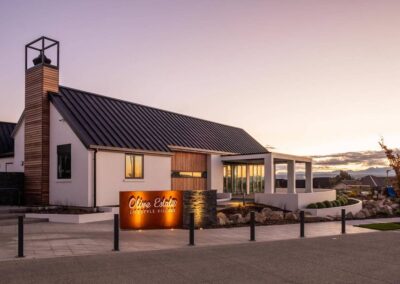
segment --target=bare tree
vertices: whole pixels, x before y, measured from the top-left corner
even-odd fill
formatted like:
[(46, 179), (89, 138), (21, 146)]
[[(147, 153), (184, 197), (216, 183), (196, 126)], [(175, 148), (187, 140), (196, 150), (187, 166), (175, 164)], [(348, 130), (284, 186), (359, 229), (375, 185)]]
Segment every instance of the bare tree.
[(400, 189), (400, 154), (395, 152), (394, 150), (389, 148), (385, 145), (384, 140), (382, 137), (381, 140), (380, 139), (379, 144), (385, 153), (390, 165), (393, 169), (395, 172), (397, 179), (398, 186)]

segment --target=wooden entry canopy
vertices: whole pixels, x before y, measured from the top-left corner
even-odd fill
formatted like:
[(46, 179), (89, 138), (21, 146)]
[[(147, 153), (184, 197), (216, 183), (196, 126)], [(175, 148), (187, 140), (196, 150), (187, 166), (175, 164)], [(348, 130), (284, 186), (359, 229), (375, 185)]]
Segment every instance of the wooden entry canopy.
[(172, 158), (172, 163), (171, 168), (172, 172), (171, 185), (172, 190), (207, 190), (207, 178), (203, 176), (204, 177), (173, 177), (178, 173), (202, 173), (207, 172), (207, 154), (187, 152), (175, 152)]

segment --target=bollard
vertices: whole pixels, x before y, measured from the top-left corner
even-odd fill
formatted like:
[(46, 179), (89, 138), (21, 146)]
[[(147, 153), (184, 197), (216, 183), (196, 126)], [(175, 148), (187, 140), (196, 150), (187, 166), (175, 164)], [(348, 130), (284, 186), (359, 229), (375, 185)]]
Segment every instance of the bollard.
[(250, 241), (255, 241), (255, 213), (256, 212), (252, 211), (250, 213)]
[(17, 257), (24, 257), (24, 239), (23, 241), (24, 235), (24, 225), (23, 216), (18, 216), (18, 253)]
[(341, 211), (341, 233), (344, 234), (346, 233), (346, 211), (347, 210), (343, 209)]
[(194, 232), (195, 226), (194, 217), (194, 213), (190, 213), (190, 218), (189, 222), (190, 220), (189, 229), (189, 246), (193, 246), (195, 245), (194, 240)]
[(304, 211), (300, 211), (300, 237), (303, 238), (304, 238), (305, 235), (304, 230)]
[(119, 216), (118, 214), (114, 214), (114, 247), (113, 251), (119, 251)]

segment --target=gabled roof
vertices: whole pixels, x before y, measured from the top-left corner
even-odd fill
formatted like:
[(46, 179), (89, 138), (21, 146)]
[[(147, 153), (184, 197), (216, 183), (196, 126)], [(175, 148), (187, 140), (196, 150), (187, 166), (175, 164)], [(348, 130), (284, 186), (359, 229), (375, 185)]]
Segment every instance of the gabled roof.
[(264, 153), (268, 151), (246, 132), (242, 129), (221, 124), (151, 107), (99, 95), (66, 87), (60, 86), (57, 94), (53, 93), (49, 94), (50, 100), (86, 147), (97, 146), (164, 152), (171, 152), (171, 146), (239, 154), (254, 153)]
[(382, 187), (386, 185), (386, 177), (379, 177), (371, 175), (367, 175), (369, 176), (362, 177), (361, 180), (362, 184), (371, 186), (372, 187)]
[(11, 135), (16, 125), (15, 123), (4, 122), (0, 122), (0, 157), (11, 157), (13, 156), (14, 148), (14, 141)]

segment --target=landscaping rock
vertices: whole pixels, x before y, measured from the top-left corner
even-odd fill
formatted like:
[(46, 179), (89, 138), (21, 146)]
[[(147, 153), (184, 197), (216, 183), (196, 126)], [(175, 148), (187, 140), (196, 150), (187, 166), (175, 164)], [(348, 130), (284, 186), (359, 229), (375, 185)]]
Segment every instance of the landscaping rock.
[(385, 205), (384, 208), (383, 212), (385, 212), (385, 214), (389, 215), (393, 215), (393, 210), (391, 206), (387, 205)]
[(298, 220), (298, 216), (294, 213), (293, 212), (289, 212), (285, 214), (285, 219), (288, 220), (292, 221), (296, 221)]
[(393, 203), (391, 206), (392, 209), (395, 210), (399, 209), (400, 205), (396, 203)]
[(271, 208), (265, 207), (267, 208), (263, 208), (261, 212), (261, 214), (262, 214), (267, 217), (269, 217), (271, 213), (272, 212), (273, 212)]
[(220, 225), (226, 225), (230, 223), (229, 220), (225, 214), (221, 212), (220, 212), (218, 213), (217, 214), (217, 223)]
[(365, 208), (360, 211), (361, 212), (365, 215), (366, 219), (367, 218), (371, 217), (371, 214), (368, 209)]
[(271, 220), (281, 220), (285, 219), (283, 217), (283, 212), (281, 211), (272, 211), (269, 216), (268, 219)]
[(354, 217), (357, 219), (365, 219), (366, 218), (365, 214), (361, 211), (357, 212), (359, 213), (356, 213)]
[(250, 212), (248, 213), (247, 214), (244, 218), (244, 221), (245, 223), (249, 223), (251, 219), (251, 215)]
[(352, 212), (350, 212), (346, 214), (346, 219), (354, 219), (354, 216)]
[(245, 223), (245, 220), (240, 213), (235, 213), (237, 214), (233, 214), (229, 216), (229, 218), (232, 222), (234, 224), (241, 224)]
[(334, 221), (335, 219), (335, 217), (333, 216), (328, 215), (323, 218), (327, 221)]
[(255, 215), (255, 222), (260, 223), (264, 223), (266, 219), (266, 215), (265, 217), (262, 213), (256, 212)]

